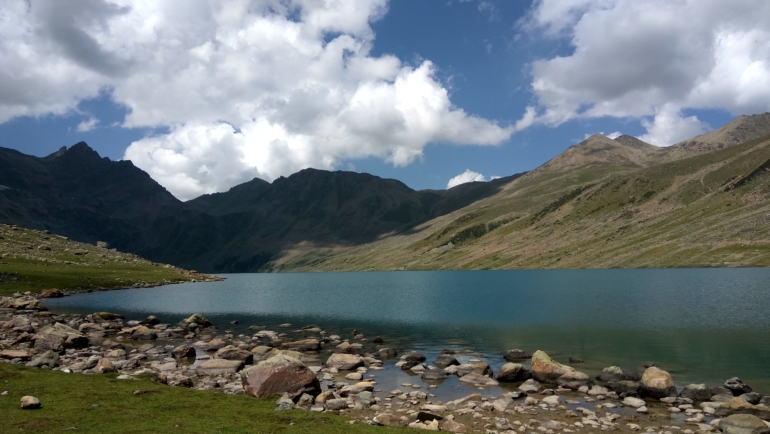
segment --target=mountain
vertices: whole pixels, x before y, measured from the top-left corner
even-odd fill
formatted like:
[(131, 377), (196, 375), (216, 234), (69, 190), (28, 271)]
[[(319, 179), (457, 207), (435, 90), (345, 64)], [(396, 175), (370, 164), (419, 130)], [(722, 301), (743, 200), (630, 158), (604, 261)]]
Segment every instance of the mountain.
[[(739, 118), (720, 129), (672, 148), (652, 149), (647, 144), (629, 137), (610, 138), (592, 136), (540, 167), (508, 183), (499, 193), (415, 227), (412, 231), (369, 244), (325, 255), (318, 251), (306, 253), (314, 259), (308, 263), (300, 257), (278, 263), (278, 269), (300, 271), (341, 270), (534, 268), (732, 266), (770, 266), (770, 125), (764, 123), (768, 115)], [(693, 146), (687, 143), (707, 143), (713, 150)], [(683, 157), (682, 149), (691, 149), (691, 157)]]
[(29, 156), (13, 150), (0, 148), (0, 222), (38, 229), (46, 229), (83, 242), (107, 241), (119, 250), (135, 253), (150, 259), (201, 270), (223, 272), (256, 271), (286, 252), (305, 246), (349, 246), (373, 241), (387, 234), (400, 233), (428, 220), (455, 210), (496, 193), (511, 177), (488, 183), (470, 183), (445, 191), (415, 191), (400, 182), (365, 174), (307, 169), (271, 183), (258, 179), (236, 186), (228, 192), (202, 196), (186, 203), (181, 202), (129, 161), (112, 161), (101, 157), (83, 142), (43, 158)]

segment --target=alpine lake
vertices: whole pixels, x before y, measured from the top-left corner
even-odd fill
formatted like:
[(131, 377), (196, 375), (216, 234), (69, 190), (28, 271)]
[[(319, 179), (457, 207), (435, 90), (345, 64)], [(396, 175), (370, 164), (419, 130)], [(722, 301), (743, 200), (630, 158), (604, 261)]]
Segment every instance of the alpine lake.
[[(361, 353), (376, 353), (378, 346), (371, 342), (377, 336), (401, 354), (415, 350), (425, 354), (429, 364), (445, 349), (454, 350), (460, 363), (477, 358), (489, 364), (495, 372), (505, 363), (503, 356), (506, 350), (521, 349), (531, 354), (542, 349), (560, 363), (567, 363), (570, 356), (584, 360), (573, 367), (594, 376), (610, 365), (642, 372), (649, 362), (671, 373), (678, 388), (694, 382), (718, 387), (728, 378), (737, 376), (759, 393), (770, 395), (770, 269), (659, 269), (357, 272), (337, 273), (229, 274), (223, 282), (179, 284), (152, 288), (87, 293), (44, 301), (53, 312), (87, 314), (99, 311), (115, 312), (137, 321), (154, 314), (164, 322), (175, 323), (195, 312), (203, 314), (221, 330), (231, 330), (235, 336), (255, 334), (251, 326), (261, 326), (297, 338), (308, 334), (299, 329), (311, 323), (354, 344), (353, 329), (366, 337)], [(387, 390), (400, 387), (405, 383), (421, 384), (420, 377), (393, 367), (398, 359), (385, 360), (384, 370), (374, 372), (379, 389)], [(454, 399), (475, 391), (451, 376), (431, 392), (443, 399)], [(480, 392), (491, 396), (501, 393), (501, 387)], [(331, 346), (318, 355), (322, 363), (330, 352)]]

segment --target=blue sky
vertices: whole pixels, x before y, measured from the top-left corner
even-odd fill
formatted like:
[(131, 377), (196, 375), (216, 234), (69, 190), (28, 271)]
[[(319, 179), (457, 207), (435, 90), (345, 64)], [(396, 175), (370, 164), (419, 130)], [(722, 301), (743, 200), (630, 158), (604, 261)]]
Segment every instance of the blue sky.
[[(307, 167), (358, 171), (398, 179), (415, 189), (445, 188), (450, 179), (469, 169), (488, 179), (533, 169), (595, 132), (632, 134), (657, 145), (668, 145), (724, 124), (737, 115), (770, 111), (770, 38), (764, 28), (770, 13), (766, 2), (745, 0), (726, 8), (722, 2), (684, 3), (658, 0), (540, 1), (451, 0), (447, 1), (363, 0), (335, 9), (315, 2), (264, 0), (237, 12), (198, 0), (174, 9), (173, 1), (141, 6), (125, 1), (90, 0), (63, 11), (55, 3), (29, 6), (18, 0), (0, 23), (0, 123), (0, 145), (41, 157), (82, 140), (112, 160), (128, 158), (183, 200), (227, 188), (256, 176), (271, 180)], [(683, 13), (693, 18), (683, 24)]]

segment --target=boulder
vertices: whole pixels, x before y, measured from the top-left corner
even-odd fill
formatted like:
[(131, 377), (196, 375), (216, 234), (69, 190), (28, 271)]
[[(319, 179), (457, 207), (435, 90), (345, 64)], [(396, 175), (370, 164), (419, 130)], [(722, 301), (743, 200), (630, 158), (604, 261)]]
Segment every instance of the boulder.
[(356, 395), (366, 391), (372, 392), (374, 388), (374, 383), (365, 381), (345, 386), (339, 391), (339, 395), (343, 397), (347, 397), (351, 395)]
[(417, 362), (421, 363), (426, 361), (426, 356), (423, 354), (416, 351), (412, 351), (402, 356), (402, 360), (404, 360), (410, 362)]
[(39, 368), (45, 366), (49, 368), (53, 368), (59, 365), (59, 354), (51, 350), (49, 350), (35, 358), (34, 360), (26, 364), (26, 366), (31, 367), (35, 367)]
[(440, 354), (433, 363), (436, 366), (443, 369), (449, 366), (456, 365), (460, 364), (453, 355), (449, 354)]
[(747, 385), (741, 381), (737, 376), (732, 378), (725, 381), (724, 386), (727, 389), (735, 396), (739, 396), (743, 394), (753, 392), (752, 388)]
[(160, 323), (160, 321), (158, 317), (154, 315), (150, 315), (145, 319), (144, 323), (148, 325), (156, 325)]
[(459, 378), (460, 382), (476, 387), (494, 387), (499, 386), (499, 383), (493, 379), (485, 375), (480, 374), (476, 372), (472, 372)]
[(17, 310), (27, 310), (44, 311), (48, 309), (36, 298), (31, 296), (23, 296), (19, 297), (0, 297), (0, 307), (16, 309)]
[(445, 431), (455, 433), (468, 433), (472, 432), (471, 428), (470, 428), (465, 425), (454, 420), (448, 420), (443, 422), (440, 427), (442, 431)]
[(503, 356), (506, 361), (511, 362), (515, 362), (523, 360), (530, 359), (532, 356), (522, 350), (518, 349), (513, 349), (507, 351)]
[(121, 315), (113, 313), (107, 312), (96, 312), (92, 314), (93, 319), (96, 321), (102, 320), (103, 321), (110, 321), (121, 320), (125, 319), (125, 317)]
[(761, 402), (762, 396), (755, 392), (751, 392), (740, 395), (739, 397), (743, 399), (747, 402), (751, 404), (756, 405), (760, 403)]
[(641, 383), (637, 381), (621, 380), (623, 381), (619, 381), (608, 383), (608, 387), (614, 391), (618, 394), (622, 396), (637, 396), (641, 387)]
[(352, 346), (349, 342), (345, 341), (337, 345), (333, 351), (335, 353), (355, 354), (356, 352), (356, 348)]
[(332, 411), (337, 411), (342, 410), (348, 408), (348, 401), (344, 399), (333, 399), (327, 400), (324, 404), (326, 409)]
[(770, 433), (770, 427), (764, 423), (761, 419), (753, 415), (747, 414), (736, 414), (724, 418), (719, 421), (719, 427), (722, 432), (726, 434), (766, 434)]
[(601, 373), (595, 377), (597, 380), (603, 383), (613, 383), (623, 381), (640, 381), (641, 377), (637, 372), (633, 371), (627, 371), (620, 368), (616, 366), (611, 366), (603, 369)]
[(493, 371), (490, 366), (486, 363), (482, 362), (471, 364), (462, 364), (458, 365), (457, 370), (457, 376), (462, 377), (467, 375), (471, 373), (478, 373), (478, 374), (490, 377), (493, 375)]
[(39, 399), (33, 396), (25, 396), (21, 398), (21, 409), (27, 410), (34, 409), (41, 409), (41, 404)]
[(541, 386), (539, 382), (533, 379), (527, 379), (523, 384), (519, 386), (519, 390), (528, 394), (532, 394), (536, 393), (540, 390)]
[(558, 363), (549, 357), (545, 352), (539, 350), (534, 353), (531, 360), (532, 370), (532, 377), (540, 382), (555, 383), (560, 386), (576, 390), (583, 386), (589, 386), (591, 382), (589, 377), (584, 373), (576, 370), (569, 366)]
[(397, 357), (397, 353), (398, 354), (396, 350), (392, 348), (380, 348), (378, 351), (379, 357), (383, 359), (388, 359)]
[(711, 389), (704, 384), (691, 384), (684, 386), (679, 395), (681, 397), (690, 399), (694, 401), (706, 401), (710, 400), (712, 396)]
[(260, 362), (256, 365), (245, 370), (241, 374), (242, 382), (246, 394), (259, 398), (266, 398), (286, 392), (291, 399), (297, 398), (304, 394), (316, 396), (321, 393), (320, 384), (314, 373), (298, 359), (282, 355), (275, 355), (264, 361)]
[(64, 297), (64, 294), (61, 290), (54, 288), (50, 289), (48, 289), (41, 292), (39, 295), (40, 298), (59, 298)]
[(172, 356), (176, 358), (186, 358), (195, 357), (196, 353), (195, 348), (191, 346), (186, 344), (182, 344), (172, 350)]
[(196, 368), (196, 373), (200, 375), (213, 375), (232, 374), (241, 370), (244, 366), (244, 362), (240, 360), (211, 359), (204, 362)]
[(770, 408), (760, 405), (754, 405), (750, 404), (741, 398), (736, 396), (732, 401), (724, 403), (716, 409), (715, 415), (718, 417), (724, 417), (739, 414), (748, 414), (756, 416), (764, 420), (770, 421)]
[(35, 339), (35, 348), (40, 352), (51, 350), (60, 354), (64, 349), (73, 348), (83, 348), (88, 346), (89, 342), (88, 338), (83, 334), (68, 326), (61, 323), (57, 323), (52, 326), (47, 326), (39, 330)]
[(627, 406), (635, 408), (640, 408), (646, 406), (646, 402), (642, 399), (637, 398), (628, 396), (630, 397), (623, 398), (622, 404)]
[(138, 326), (125, 330), (131, 340), (153, 340), (157, 339), (157, 335), (155, 331), (143, 325), (138, 325)]
[(213, 351), (217, 351), (222, 348), (226, 347), (228, 344), (224, 340), (217, 338), (215, 338), (204, 344), (203, 346), (204, 350), (209, 352)]
[(335, 397), (334, 392), (330, 391), (323, 391), (325, 392), (321, 392), (315, 399), (316, 404), (322, 404), (326, 402), (327, 400), (334, 399)]
[(228, 345), (218, 350), (214, 355), (215, 359), (234, 360), (238, 360), (242, 361), (246, 364), (250, 364), (253, 363), (253, 354), (248, 351), (239, 348), (232, 345)]
[(382, 426), (406, 426), (408, 422), (407, 416), (398, 416), (391, 413), (382, 413), (377, 415), (371, 420), (374, 424)]
[(641, 380), (640, 395), (647, 396), (654, 398), (675, 397), (678, 395), (671, 376), (668, 372), (651, 365), (643, 374)]
[(118, 371), (113, 364), (108, 358), (101, 358), (94, 369), (95, 372), (104, 374), (105, 373), (109, 373)]
[(360, 356), (349, 354), (344, 354), (338, 353), (336, 354), (332, 354), (326, 362), (326, 366), (330, 368), (336, 368), (341, 371), (350, 370), (354, 370), (358, 368), (364, 366), (364, 360)]
[(6, 359), (10, 360), (15, 359), (28, 360), (31, 358), (31, 354), (26, 350), (20, 349), (22, 350), (15, 350), (9, 349), (0, 351), (0, 359)]
[(508, 362), (501, 367), (499, 372), (495, 375), (495, 379), (500, 382), (520, 382), (531, 378), (531, 373), (528, 368), (521, 364)]
[(198, 313), (196, 313), (182, 321), (182, 323), (189, 326), (191, 324), (196, 324), (201, 327), (208, 327), (212, 325), (206, 317)]
[(439, 381), (444, 380), (449, 377), (444, 370), (431, 366), (422, 373), (421, 378), (424, 381)]
[(316, 351), (320, 351), (321, 347), (320, 342), (316, 339), (304, 339), (296, 341), (290, 342), (285, 342), (281, 344), (281, 349), (291, 350), (301, 352)]

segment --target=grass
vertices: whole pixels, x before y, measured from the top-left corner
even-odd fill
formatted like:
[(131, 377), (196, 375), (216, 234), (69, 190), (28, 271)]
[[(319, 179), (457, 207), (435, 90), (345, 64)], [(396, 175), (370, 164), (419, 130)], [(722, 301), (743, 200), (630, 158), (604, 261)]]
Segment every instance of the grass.
[[(326, 434), (355, 432), (384, 434), (405, 432), (405, 429), (393, 427), (376, 427), (358, 423), (351, 426), (346, 418), (332, 414), (321, 414), (298, 410), (275, 412), (274, 400), (261, 400), (251, 397), (166, 386), (147, 379), (132, 381), (115, 380), (115, 374), (99, 375), (65, 374), (58, 371), (47, 371), (0, 363), (0, 391), (8, 391), (8, 395), (0, 396), (0, 432), (60, 432), (68, 430), (80, 433), (320, 433)], [(42, 410), (20, 410), (19, 399), (26, 395), (36, 396), (42, 402)], [(139, 395), (133, 395), (135, 390), (147, 391)]]
[(189, 279), (182, 276), (178, 271), (155, 265), (106, 262), (102, 265), (80, 264), (76, 263), (72, 265), (46, 262), (34, 259), (18, 258), (5, 258), (0, 260), (0, 296), (7, 296), (17, 291), (37, 293), (50, 288), (55, 288), (63, 290), (84, 290), (100, 288), (107, 289), (121, 288), (133, 285), (136, 282), (175, 282)]

